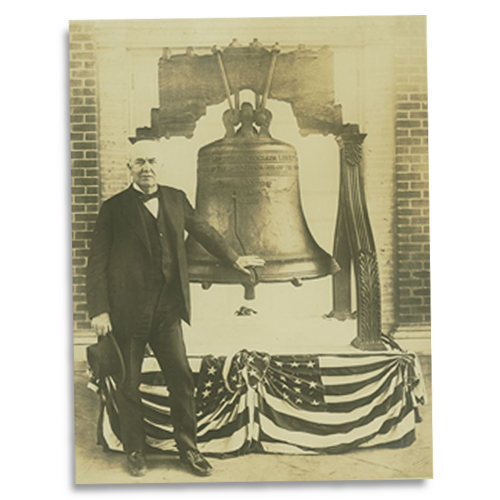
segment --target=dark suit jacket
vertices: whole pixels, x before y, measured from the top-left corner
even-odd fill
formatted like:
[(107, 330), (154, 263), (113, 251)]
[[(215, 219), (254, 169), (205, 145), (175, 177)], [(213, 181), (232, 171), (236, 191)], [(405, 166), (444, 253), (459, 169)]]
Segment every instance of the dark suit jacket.
[[(92, 240), (87, 271), (87, 298), (89, 314), (92, 318), (106, 311), (110, 314), (114, 331), (119, 335), (139, 335), (150, 327), (154, 314), (151, 278), (153, 271), (150, 245), (140, 202), (132, 186), (103, 203), (96, 224)], [(187, 260), (184, 239), (185, 229), (210, 252), (228, 265), (234, 263), (238, 255), (208, 223), (198, 216), (182, 191), (166, 186), (158, 186), (161, 191), (160, 202), (165, 217), (175, 253), (174, 260), (178, 272), (179, 294), (181, 301), (180, 317), (189, 323), (190, 319), (190, 304)]]

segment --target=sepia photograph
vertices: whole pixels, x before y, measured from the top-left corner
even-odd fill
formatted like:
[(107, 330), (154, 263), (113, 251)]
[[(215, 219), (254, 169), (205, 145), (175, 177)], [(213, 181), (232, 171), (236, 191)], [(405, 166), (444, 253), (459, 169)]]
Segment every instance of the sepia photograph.
[(70, 21), (69, 38), (75, 405), (75, 482), (79, 484), (365, 480), (433, 478), (431, 387), (431, 342), (426, 16), (365, 17)]

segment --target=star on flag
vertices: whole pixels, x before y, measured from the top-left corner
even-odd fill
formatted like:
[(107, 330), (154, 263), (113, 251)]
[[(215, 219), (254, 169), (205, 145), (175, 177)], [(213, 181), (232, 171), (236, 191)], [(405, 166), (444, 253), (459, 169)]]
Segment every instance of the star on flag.
[(273, 366), (284, 365), (280, 370), (270, 370), (264, 376), (270, 380), (269, 389), (273, 395), (288, 403), (310, 411), (321, 411), (324, 395), (324, 389), (322, 383), (317, 359), (311, 355), (293, 357), (285, 356), (274, 356), (272, 359)]

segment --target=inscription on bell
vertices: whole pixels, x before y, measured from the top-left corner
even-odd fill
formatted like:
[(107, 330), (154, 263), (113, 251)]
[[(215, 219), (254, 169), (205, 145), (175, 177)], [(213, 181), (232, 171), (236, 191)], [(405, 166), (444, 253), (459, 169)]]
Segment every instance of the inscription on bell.
[(241, 152), (238, 154), (230, 155), (212, 155), (207, 157), (199, 155), (201, 160), (210, 164), (225, 164), (235, 162), (235, 163), (268, 162), (297, 162), (297, 157), (292, 154), (282, 154), (258, 155), (252, 154), (242, 155)]
[(267, 187), (267, 188), (271, 187), (272, 183), (271, 181), (265, 181), (249, 179), (243, 179), (239, 184), (243, 186), (249, 187), (262, 188)]
[(247, 172), (258, 172), (262, 175), (287, 175), (288, 172), (292, 175), (298, 170), (298, 166), (296, 165), (273, 164), (267, 165), (247, 164), (221, 165), (204, 165), (200, 164), (198, 170), (199, 174), (207, 173), (211, 174), (216, 173), (221, 174), (235, 175), (239, 176), (243, 175)]

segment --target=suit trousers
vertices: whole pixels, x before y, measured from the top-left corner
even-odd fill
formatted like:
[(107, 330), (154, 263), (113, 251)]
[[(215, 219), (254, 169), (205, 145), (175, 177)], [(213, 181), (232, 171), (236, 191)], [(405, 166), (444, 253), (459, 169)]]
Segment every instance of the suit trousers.
[[(149, 336), (145, 337), (130, 337), (121, 339), (117, 335), (117, 340), (120, 346), (125, 363), (126, 373), (125, 381), (117, 388), (116, 400), (120, 421), (121, 439), (126, 452), (145, 450), (145, 425), (143, 417), (143, 409), (139, 389), (142, 365), (146, 344), (149, 344), (159, 364), (169, 391), (169, 402), (171, 410), (171, 419), (176, 445), (181, 453), (191, 449), (197, 449), (196, 434), (196, 415), (193, 376), (188, 362), (181, 324), (179, 317), (164, 311), (159, 311), (157, 306)], [(160, 297), (166, 292), (163, 288)]]

